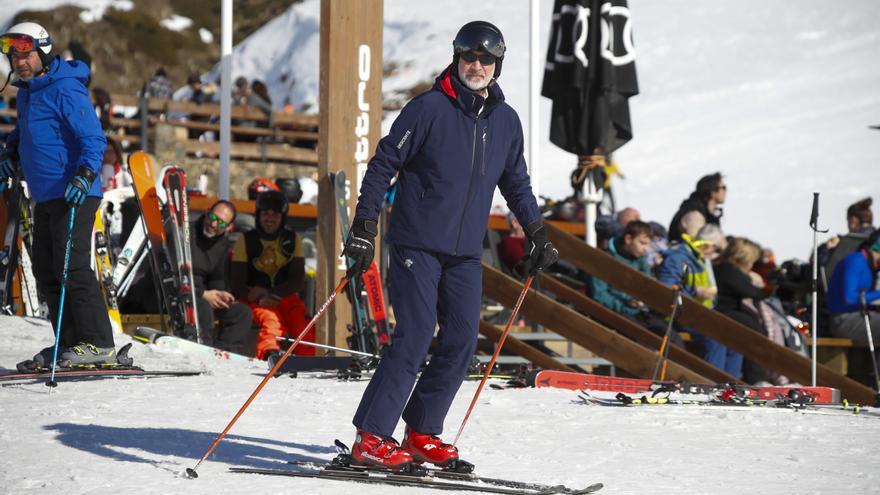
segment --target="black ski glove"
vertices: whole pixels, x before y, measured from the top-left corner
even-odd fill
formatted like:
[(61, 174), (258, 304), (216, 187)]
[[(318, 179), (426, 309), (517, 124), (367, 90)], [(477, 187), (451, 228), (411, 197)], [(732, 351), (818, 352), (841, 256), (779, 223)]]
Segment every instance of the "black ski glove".
[(529, 243), (526, 247), (526, 258), (525, 260), (527, 273), (532, 276), (536, 275), (538, 271), (544, 270), (557, 262), (559, 257), (558, 251), (548, 239), (546, 225), (539, 219), (528, 225), (524, 230)]
[(353, 222), (342, 254), (352, 262), (346, 274), (347, 278), (364, 273), (369, 267), (374, 257), (374, 246), (375, 238), (378, 232), (376, 221), (361, 219), (356, 217)]
[(69, 182), (65, 191), (65, 199), (70, 206), (81, 206), (85, 200), (92, 185), (96, 177), (96, 172), (87, 167), (81, 165)]

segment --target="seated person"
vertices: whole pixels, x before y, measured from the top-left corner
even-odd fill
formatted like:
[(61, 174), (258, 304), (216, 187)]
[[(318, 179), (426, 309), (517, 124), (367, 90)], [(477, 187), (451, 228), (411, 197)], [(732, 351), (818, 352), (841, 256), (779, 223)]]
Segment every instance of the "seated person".
[[(196, 307), (199, 325), (204, 343), (222, 349), (242, 355), (252, 355), (252, 350), (248, 348), (252, 339), (252, 314), (247, 305), (237, 302), (232, 293), (228, 291), (226, 273), (228, 262), (228, 233), (232, 230), (237, 211), (231, 202), (221, 200), (215, 203), (207, 213), (192, 224), (190, 230), (190, 238), (194, 287), (196, 294)], [(220, 324), (219, 328), (214, 327), (214, 320), (219, 320)]]
[[(680, 234), (680, 242), (668, 251), (667, 255), (658, 270), (658, 280), (668, 285), (678, 285), (683, 292), (708, 308), (715, 308), (715, 297), (718, 291), (708, 257), (714, 257), (719, 250), (721, 240), (725, 236), (719, 235), (716, 224), (706, 225), (703, 218), (695, 219), (703, 225), (695, 238), (686, 233)], [(694, 343), (702, 348), (701, 357), (714, 366), (734, 376), (740, 376), (742, 364), (742, 356), (714, 340), (706, 337), (692, 329), (686, 328), (693, 336)], [(687, 220), (688, 216), (697, 213), (692, 212), (685, 215), (682, 222), (685, 231), (694, 225)], [(687, 266), (687, 273), (685, 274), (683, 266)]]
[[(256, 352), (257, 357), (272, 362), (281, 354), (278, 338), (286, 335), (295, 339), (308, 323), (305, 304), (297, 294), (303, 289), (305, 278), (305, 266), (301, 241), (296, 233), (284, 226), (288, 210), (288, 200), (281, 191), (268, 190), (259, 194), (256, 201), (256, 228), (239, 237), (234, 248), (232, 268), (232, 283), (233, 291), (239, 299), (248, 302), (253, 312), (253, 318), (260, 328), (257, 339)], [(293, 353), (298, 355), (315, 356), (315, 347), (299, 344)], [(304, 337), (304, 341), (315, 342), (314, 326)]]
[[(719, 312), (767, 337), (768, 335), (757, 311), (757, 306), (766, 296), (763, 290), (764, 281), (753, 269), (753, 265), (761, 258), (761, 247), (746, 238), (734, 238), (724, 251), (715, 267), (715, 271), (718, 288), (718, 302), (716, 308)], [(747, 371), (745, 379), (749, 384), (769, 380), (768, 372), (750, 361), (745, 367), (740, 366), (740, 371)], [(741, 364), (743, 358), (741, 354), (730, 351), (733, 360), (738, 360)], [(733, 369), (735, 363), (731, 361), (729, 368)], [(740, 377), (739, 373), (733, 376)]]
[[(861, 301), (863, 297), (866, 304), (872, 307), (871, 303), (880, 299), (880, 291), (874, 290), (874, 284), (880, 265), (880, 229), (871, 234), (858, 250), (844, 257), (837, 265), (829, 283), (827, 298), (827, 306), (831, 315), (830, 324), (832, 337), (845, 338), (862, 343), (867, 343), (867, 330), (862, 312)], [(880, 315), (875, 311), (869, 311), (869, 316), (873, 340), (876, 346), (880, 345)]]
[[(599, 278), (591, 277), (592, 298), (602, 305), (646, 327), (653, 332), (661, 336), (665, 334), (667, 326), (662, 317), (650, 312), (643, 302), (633, 298), (624, 292), (612, 287)], [(606, 251), (619, 261), (651, 277), (652, 275), (647, 257), (647, 253), (651, 243), (651, 229), (650, 225), (639, 220), (629, 221), (624, 229), (622, 236), (610, 239), (606, 245)], [(685, 344), (675, 331), (670, 336), (670, 342), (681, 347)]]

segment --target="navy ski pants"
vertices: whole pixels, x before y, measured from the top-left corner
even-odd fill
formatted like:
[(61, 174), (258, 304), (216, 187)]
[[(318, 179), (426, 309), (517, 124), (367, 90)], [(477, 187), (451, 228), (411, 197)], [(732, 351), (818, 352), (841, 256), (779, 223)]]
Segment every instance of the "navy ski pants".
[[(443, 430), (444, 418), (465, 376), (476, 348), (482, 291), (482, 268), (480, 258), (463, 258), (392, 245), (390, 250), (389, 293), (397, 323), (392, 338), (392, 344), (383, 357), (363, 396), (353, 420), (355, 427), (376, 435), (391, 437), (401, 415), (408, 426), (421, 433), (440, 435)], [(438, 322), (439, 326), (438, 341), (429, 364), (416, 382), (417, 374), (428, 352)]]

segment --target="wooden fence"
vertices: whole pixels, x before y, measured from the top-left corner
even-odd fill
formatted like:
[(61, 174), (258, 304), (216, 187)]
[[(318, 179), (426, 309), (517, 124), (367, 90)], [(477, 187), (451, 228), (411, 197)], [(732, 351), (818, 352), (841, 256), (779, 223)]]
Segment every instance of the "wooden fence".
[[(261, 110), (246, 106), (233, 106), (230, 113), (233, 121), (247, 122), (254, 125), (240, 125), (232, 126), (231, 156), (235, 159), (313, 166), (318, 164), (317, 146), (319, 137), (318, 127), (319, 115), (296, 113), (273, 112), (271, 118)], [(156, 126), (162, 124), (183, 128), (200, 133), (209, 132), (219, 134), (220, 105), (216, 103), (196, 103), (152, 98), (142, 99), (133, 95), (111, 95), (114, 109), (121, 106), (146, 109), (147, 118), (129, 118), (119, 117), (120, 112), (114, 110), (107, 133), (108, 139), (112, 139), (131, 149), (141, 149), (142, 135), (154, 136)], [(219, 137), (214, 141), (204, 141), (196, 139), (182, 139), (187, 155), (218, 157), (220, 150)], [(5, 117), (13, 121), (18, 117), (15, 109), (0, 109), (0, 118)], [(1, 94), (8, 99), (16, 93), (15, 87), (10, 87)], [(0, 124), (0, 132), (10, 132), (15, 124)], [(143, 133), (143, 125), (147, 125), (147, 132)]]

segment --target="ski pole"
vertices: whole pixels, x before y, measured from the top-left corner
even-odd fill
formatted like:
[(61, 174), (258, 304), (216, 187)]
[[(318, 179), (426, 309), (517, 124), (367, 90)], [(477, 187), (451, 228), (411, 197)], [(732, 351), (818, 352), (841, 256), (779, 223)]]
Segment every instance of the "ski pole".
[(68, 275), (74, 221), (76, 210), (76, 206), (71, 206), (69, 213), (69, 221), (62, 274), (61, 287), (59, 299), (59, 304), (56, 327), (55, 340), (52, 363), (50, 380), (45, 385), (52, 388), (57, 387), (57, 382), (54, 380), (60, 340), (60, 336)]
[(868, 307), (866, 301), (865, 291), (863, 290), (859, 294), (861, 307), (866, 329), (869, 350), (871, 357), (877, 390), (880, 391), (880, 374), (878, 374), (878, 367), (872, 335), (872, 332)]
[(344, 288), (348, 282), (348, 278), (343, 278), (306, 327), (300, 333), (294, 342), (266, 375), (235, 415), (222, 432), (215, 440), (206, 452), (193, 468), (186, 468), (185, 475), (189, 478), (198, 478), (197, 470), (199, 467), (215, 449), (266, 384), (270, 378), (274, 377), (281, 366), (301, 341), (304, 336), (316, 323), (330, 305)]
[[(665, 380), (668, 361), (669, 345), (669, 339), (673, 329), (674, 321), (678, 311), (682, 304), (681, 293), (678, 285), (673, 285), (673, 307), (665, 333), (659, 351), (659, 355), (652, 374), (652, 382), (657, 380), (658, 371), (660, 371), (660, 381)], [(662, 371), (661, 369), (662, 362)]]
[(474, 395), (457, 433), (452, 445), (456, 445), (473, 410), (480, 394), (490, 374), (499, 355), (508, 334), (527, 293), (535, 276), (530, 274), (525, 283), (514, 308), (507, 323), (506, 327), (499, 340), (494, 353), (486, 368), (480, 383)]
[[(300, 344), (314, 347), (324, 349), (356, 355), (360, 356), (369, 357), (377, 359), (381, 359), (381, 356), (374, 354), (348, 349), (305, 341), (301, 341)], [(294, 339), (279, 336), (275, 339), (282, 341), (289, 342)]]

